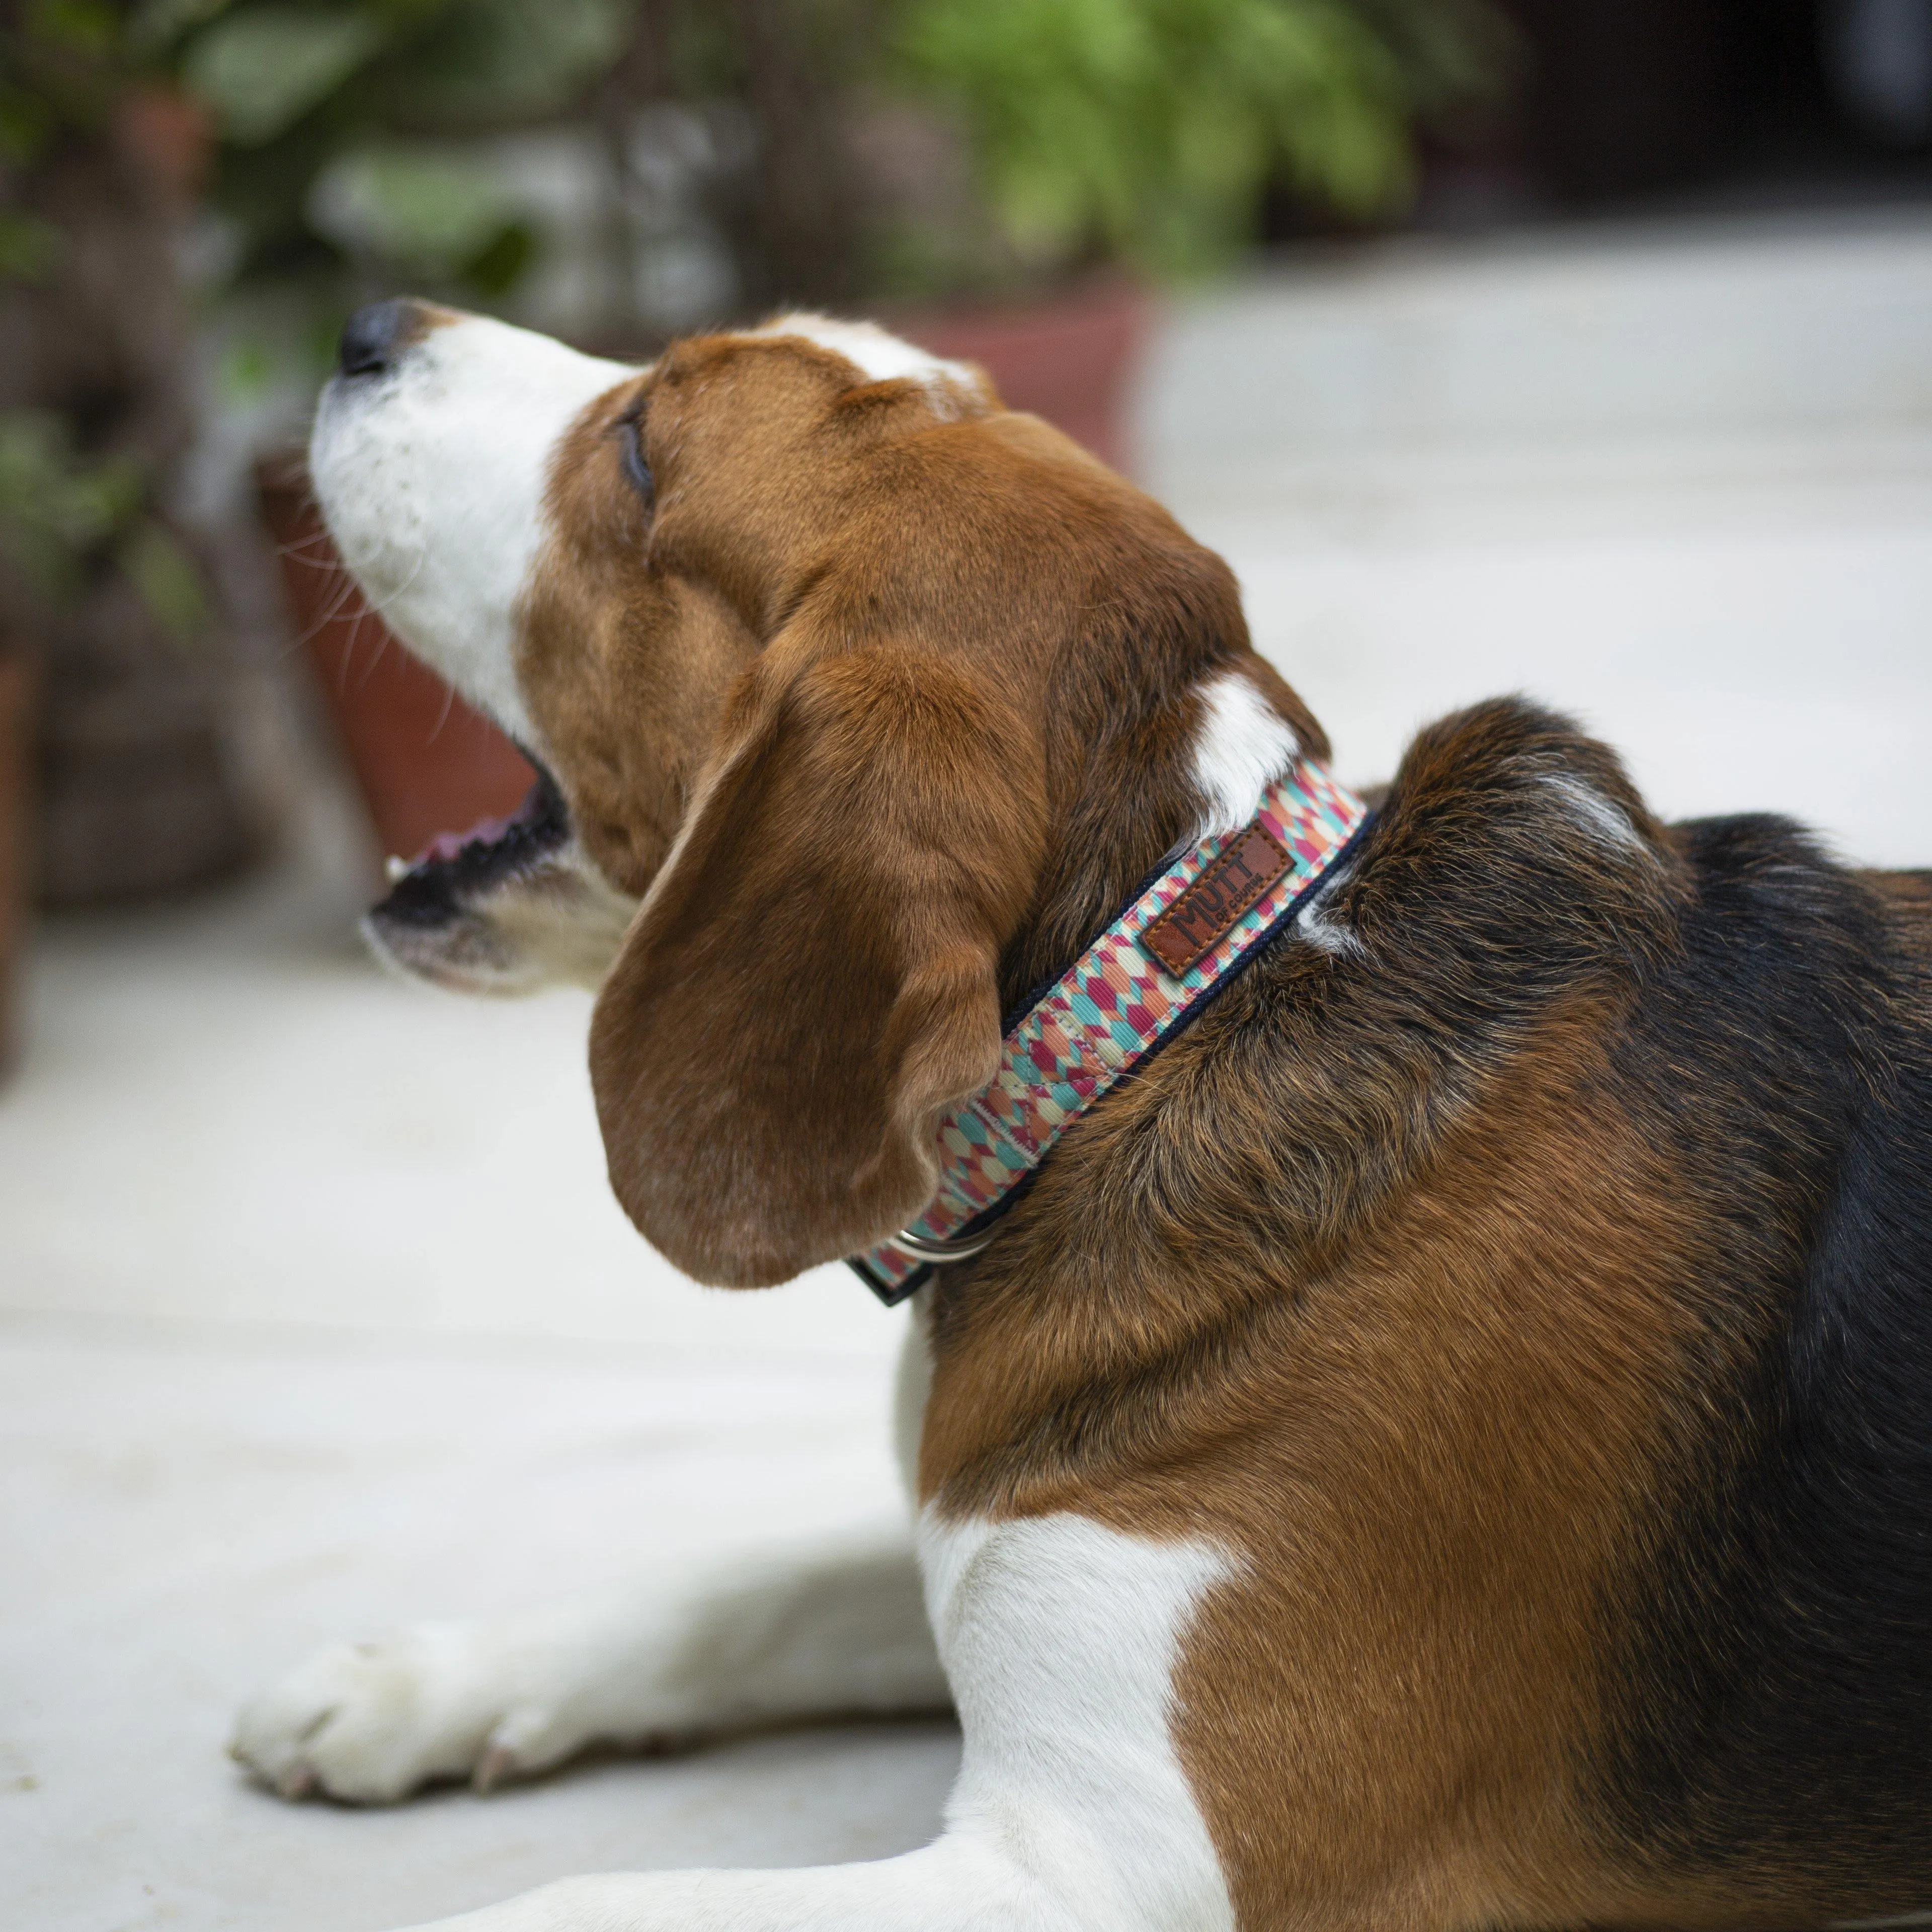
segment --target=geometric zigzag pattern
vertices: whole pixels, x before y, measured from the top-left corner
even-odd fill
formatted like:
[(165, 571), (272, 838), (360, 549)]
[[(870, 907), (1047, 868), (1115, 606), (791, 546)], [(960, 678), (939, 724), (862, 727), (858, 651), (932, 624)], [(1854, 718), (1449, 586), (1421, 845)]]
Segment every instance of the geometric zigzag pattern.
[[(908, 1232), (928, 1240), (947, 1240), (1002, 1201), (1044, 1158), (1066, 1128), (1204, 999), (1318, 879), (1366, 818), (1364, 804), (1316, 764), (1299, 762), (1264, 792), (1256, 820), (1290, 854), (1293, 864), (1192, 969), (1178, 978), (1139, 944), (1141, 935), (1247, 828), (1202, 841), (1153, 883), (1017, 1024), (1005, 1039), (1000, 1071), (985, 1089), (942, 1122), (938, 1131), (940, 1175), (934, 1198)], [(929, 1271), (928, 1265), (887, 1242), (853, 1262), (860, 1274), (889, 1306), (914, 1291)]]

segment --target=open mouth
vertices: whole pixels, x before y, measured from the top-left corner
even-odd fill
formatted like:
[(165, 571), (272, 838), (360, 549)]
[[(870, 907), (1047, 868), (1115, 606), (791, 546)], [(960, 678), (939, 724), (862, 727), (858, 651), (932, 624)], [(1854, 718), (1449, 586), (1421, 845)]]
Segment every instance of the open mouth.
[(532, 869), (564, 845), (571, 836), (568, 812), (560, 788), (547, 770), (532, 759), (538, 776), (520, 805), (506, 818), (484, 819), (463, 834), (442, 833), (394, 878), (391, 891), (373, 910), (374, 915), (392, 925), (441, 926), (464, 911), (464, 906), (514, 875)]

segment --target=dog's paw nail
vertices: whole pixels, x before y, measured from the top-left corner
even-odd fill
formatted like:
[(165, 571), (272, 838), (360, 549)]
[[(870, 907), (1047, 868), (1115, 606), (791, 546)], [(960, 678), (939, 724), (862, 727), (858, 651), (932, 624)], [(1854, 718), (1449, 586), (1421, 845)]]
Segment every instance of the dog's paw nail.
[(473, 1790), (479, 1794), (487, 1794), (516, 1771), (516, 1761), (514, 1754), (502, 1744), (492, 1743), (477, 1765), (471, 1778)]
[(317, 1788), (318, 1780), (314, 1768), (305, 1761), (298, 1761), (280, 1774), (276, 1781), (276, 1790), (284, 1799), (296, 1802), (311, 1796)]

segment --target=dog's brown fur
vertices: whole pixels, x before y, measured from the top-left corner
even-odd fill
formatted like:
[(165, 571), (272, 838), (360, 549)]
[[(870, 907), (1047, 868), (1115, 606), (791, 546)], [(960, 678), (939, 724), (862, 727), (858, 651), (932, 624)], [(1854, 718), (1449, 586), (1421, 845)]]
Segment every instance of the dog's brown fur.
[[(1626, 1061), (1644, 986), (1679, 969), (1703, 860), (1652, 819), (1610, 755), (1556, 718), (1501, 704), (1444, 722), (1419, 739), (1327, 908), (1339, 944), (1280, 944), (1065, 1141), (983, 1258), (940, 1276), (920, 1490), (942, 1512), (986, 1516), (1072, 1510), (1142, 1536), (1209, 1536), (1243, 1564), (1192, 1632), (1178, 1687), (1178, 1738), (1245, 1927), (1784, 1922), (1911, 1906), (1909, 1858), (1847, 1874), (1766, 1844), (1713, 1864), (1624, 1816), (1612, 1789), (1645, 1689), (1624, 1673), (1643, 1576), (1714, 1455), (1714, 1407), (1780, 1318), (1773, 1303), (1715, 1298), (1733, 1238)], [(916, 1214), (931, 1190), (933, 1123), (990, 1074), (1003, 1015), (1077, 956), (1202, 809), (1190, 767), (1204, 676), (1238, 667), (1318, 758), (1320, 728), (1249, 646), (1232, 579), (1159, 509), (1040, 424), (898, 382), (855, 388), (842, 360), (796, 338), (716, 338), (684, 345), (580, 423), (557, 466), (555, 553), (529, 610), (522, 679), (586, 843), (613, 880), (649, 896), (596, 1010), (592, 1068), (617, 1196), (655, 1245), (704, 1280), (763, 1284), (866, 1246)], [(622, 479), (613, 446), (640, 407), (657, 500), (647, 508)], [(1885, 884), (1903, 945), (1923, 946), (1928, 893)]]
[[(650, 896), (598, 1005), (592, 1060), (617, 1196), (661, 1251), (706, 1280), (760, 1286), (854, 1250), (916, 1216), (932, 1192), (932, 1131), (940, 1114), (990, 1077), (1003, 1007), (1069, 958), (1200, 807), (1189, 766), (1204, 674), (1238, 662), (1319, 755), (1319, 728), (1248, 644), (1229, 574), (1158, 509), (1042, 424), (987, 410), (948, 422), (909, 383), (853, 388), (843, 360), (800, 343), (725, 338), (687, 344), (577, 427), (556, 474), (556, 554), (532, 600), (520, 672), (588, 847), (613, 880)], [(605, 443), (642, 405), (657, 494), (649, 522)], [(680, 821), (679, 852), (658, 874)]]

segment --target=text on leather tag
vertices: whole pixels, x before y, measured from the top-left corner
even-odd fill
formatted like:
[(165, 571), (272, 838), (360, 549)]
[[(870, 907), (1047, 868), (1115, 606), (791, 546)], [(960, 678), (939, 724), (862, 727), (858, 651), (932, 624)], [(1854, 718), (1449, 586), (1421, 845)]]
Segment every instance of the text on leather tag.
[(1174, 976), (1182, 976), (1222, 941), (1248, 909), (1290, 869), (1294, 862), (1287, 850), (1260, 824), (1252, 825), (1140, 935), (1140, 944)]

